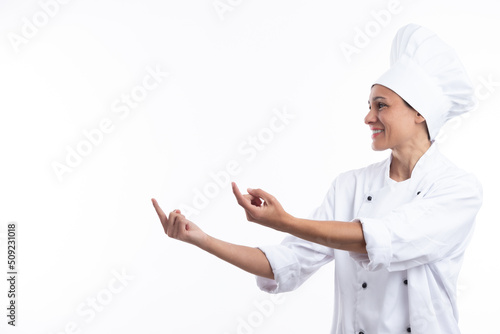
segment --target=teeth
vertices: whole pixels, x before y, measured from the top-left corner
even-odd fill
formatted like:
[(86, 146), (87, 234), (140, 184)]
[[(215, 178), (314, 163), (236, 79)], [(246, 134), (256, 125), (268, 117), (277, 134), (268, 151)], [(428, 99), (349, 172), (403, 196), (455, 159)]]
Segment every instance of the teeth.
[(372, 130), (372, 131), (374, 134), (379, 133), (385, 131), (383, 130)]

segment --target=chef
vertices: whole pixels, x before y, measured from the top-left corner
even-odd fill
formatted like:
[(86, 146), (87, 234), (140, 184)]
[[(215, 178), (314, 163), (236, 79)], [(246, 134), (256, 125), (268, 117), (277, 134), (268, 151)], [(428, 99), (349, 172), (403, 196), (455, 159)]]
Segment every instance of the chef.
[(335, 285), (332, 333), (366, 334), (403, 333), (459, 333), (456, 290), (457, 280), (465, 250), (472, 236), (475, 218), (482, 202), (482, 188), (475, 176), (458, 168), (439, 152), (435, 139), (444, 123), (453, 117), (472, 110), (476, 104), (471, 83), (456, 53), (434, 33), (421, 26), (410, 24), (398, 30), (392, 44), (390, 68), (373, 83), (368, 101), (369, 111), (364, 120), (372, 132), (372, 148), (377, 151), (391, 149), (391, 155), (385, 160), (360, 169), (342, 173), (334, 180), (321, 205), (306, 219), (295, 218), (286, 212), (275, 197), (260, 189), (248, 189), (245, 195), (232, 183), (234, 195), (245, 211), (248, 220), (289, 234), (281, 244), (254, 248), (231, 244), (208, 235), (176, 209), (167, 216), (156, 201), (152, 200), (167, 235), (195, 245), (257, 276), (257, 286), (271, 294), (294, 290), (326, 263), (335, 260)]

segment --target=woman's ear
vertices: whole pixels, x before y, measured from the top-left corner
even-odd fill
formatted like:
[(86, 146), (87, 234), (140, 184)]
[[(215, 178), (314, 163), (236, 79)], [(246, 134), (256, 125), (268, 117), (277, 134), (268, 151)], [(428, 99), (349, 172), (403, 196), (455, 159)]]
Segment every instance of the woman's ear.
[(420, 123), (425, 122), (425, 119), (420, 113), (416, 112), (416, 123)]
[(416, 112), (416, 117), (415, 119), (417, 124), (423, 124), (424, 127), (427, 134), (428, 139), (430, 142), (430, 136), (426, 122), (425, 118), (420, 114), (421, 113)]

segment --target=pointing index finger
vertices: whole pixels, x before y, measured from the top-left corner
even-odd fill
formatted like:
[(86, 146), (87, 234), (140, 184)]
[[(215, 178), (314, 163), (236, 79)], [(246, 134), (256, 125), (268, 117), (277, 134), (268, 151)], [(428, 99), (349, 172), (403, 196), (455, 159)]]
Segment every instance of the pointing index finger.
[(254, 208), (250, 201), (250, 200), (245, 198), (241, 193), (239, 189), (235, 183), (233, 182), (232, 181), (233, 192), (235, 196), (237, 199), (238, 204), (246, 210), (244, 211), (252, 212), (255, 210), (255, 206)]
[(232, 182), (232, 189), (235, 196), (239, 203), (240, 202), (243, 200), (243, 197), (240, 191), (235, 182)]
[(155, 209), (157, 213), (160, 218), (160, 219), (168, 217), (166, 215), (158, 204), (156, 200), (157, 199), (152, 198), (152, 202)]

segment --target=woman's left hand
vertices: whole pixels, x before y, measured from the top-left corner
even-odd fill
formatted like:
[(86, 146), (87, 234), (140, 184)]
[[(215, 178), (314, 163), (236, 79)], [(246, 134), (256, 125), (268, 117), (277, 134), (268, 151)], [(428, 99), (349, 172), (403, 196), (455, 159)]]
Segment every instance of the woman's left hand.
[(237, 200), (238, 204), (244, 208), (248, 221), (255, 222), (268, 227), (282, 231), (286, 230), (288, 219), (292, 217), (283, 209), (281, 205), (275, 197), (260, 189), (247, 189), (248, 194), (242, 195), (236, 184), (232, 181), (232, 186), (233, 192)]

